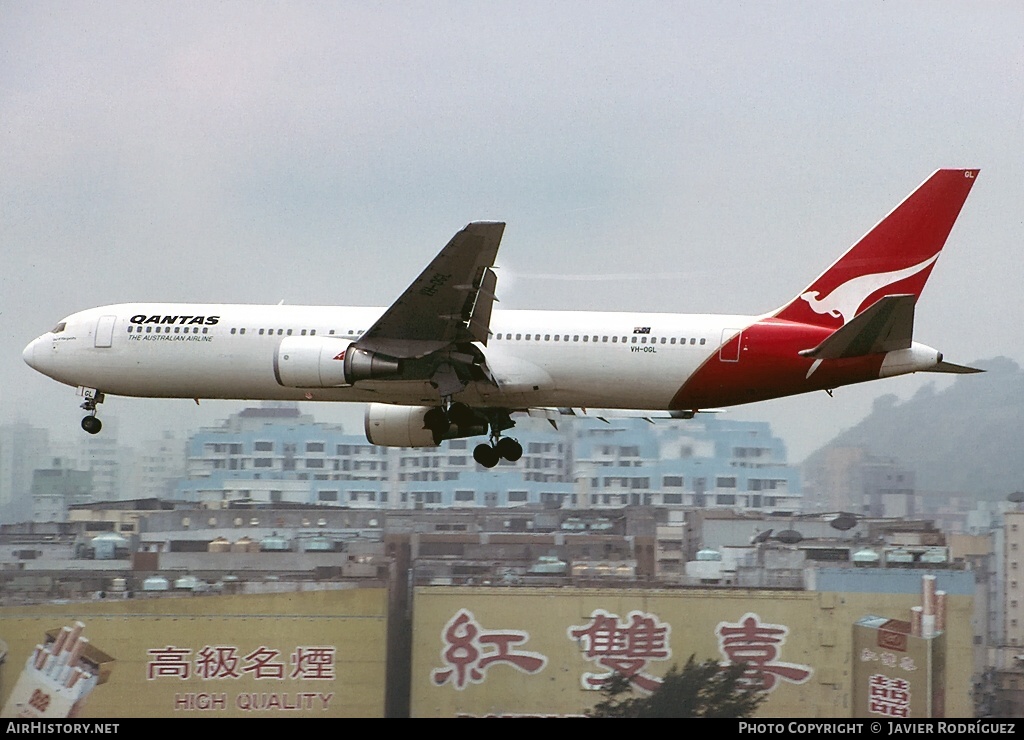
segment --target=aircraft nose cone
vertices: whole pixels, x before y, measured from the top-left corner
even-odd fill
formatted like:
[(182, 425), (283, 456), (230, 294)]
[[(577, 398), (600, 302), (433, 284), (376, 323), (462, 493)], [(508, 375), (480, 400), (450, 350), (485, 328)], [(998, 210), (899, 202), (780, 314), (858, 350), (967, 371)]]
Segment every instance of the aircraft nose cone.
[(35, 351), (38, 343), (38, 339), (35, 339), (25, 347), (22, 354), (24, 361), (31, 367), (36, 370), (39, 370), (35, 357)]

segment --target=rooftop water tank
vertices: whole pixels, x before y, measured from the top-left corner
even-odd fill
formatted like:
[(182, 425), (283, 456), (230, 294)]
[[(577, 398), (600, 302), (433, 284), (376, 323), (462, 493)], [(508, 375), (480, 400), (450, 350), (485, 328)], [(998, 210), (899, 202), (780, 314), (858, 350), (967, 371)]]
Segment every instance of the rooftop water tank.
[(290, 551), (291, 547), (289, 541), (275, 533), (260, 540), (260, 551), (265, 552), (285, 552)]
[(874, 565), (878, 564), (881, 558), (877, 552), (871, 549), (863, 549), (853, 554), (851, 559), (855, 565)]
[(696, 553), (696, 561), (721, 561), (722, 557), (721, 553), (714, 549), (710, 548), (703, 548)]
[(120, 555), (124, 555), (129, 551), (130, 545), (129, 541), (124, 537), (114, 532), (109, 532), (93, 537), (89, 544), (93, 548), (95, 560), (110, 560), (115, 559)]
[(249, 538), (244, 536), (231, 545), (231, 552), (239, 552), (243, 553), (259, 551), (259, 545)]
[(152, 576), (144, 579), (142, 586), (143, 591), (152, 592), (165, 591), (169, 590), (170, 586), (168, 579), (160, 576)]
[(204, 581), (192, 575), (185, 575), (175, 580), (174, 587), (177, 590), (182, 590), (194, 592), (200, 592), (208, 590), (208, 584)]
[(305, 552), (332, 552), (334, 549), (334, 541), (326, 537), (316, 537), (305, 541), (303, 545)]

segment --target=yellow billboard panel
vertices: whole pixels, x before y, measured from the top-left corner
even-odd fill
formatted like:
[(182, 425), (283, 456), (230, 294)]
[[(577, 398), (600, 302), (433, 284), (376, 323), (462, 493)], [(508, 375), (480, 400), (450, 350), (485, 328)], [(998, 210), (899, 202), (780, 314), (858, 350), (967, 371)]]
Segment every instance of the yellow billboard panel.
[[(579, 716), (600, 701), (599, 687), (614, 671), (627, 677), (637, 692), (654, 691), (671, 665), (684, 665), (688, 658), (747, 664), (742, 684), (768, 693), (756, 716), (846, 718), (855, 716), (853, 701), (854, 648), (853, 625), (871, 613), (908, 614), (918, 597), (913, 594), (839, 594), (826, 592), (731, 589), (603, 589), (464, 587), (422, 587), (415, 590), (410, 706), (413, 717), (490, 716)], [(949, 661), (969, 665), (971, 597), (950, 597)], [(948, 714), (971, 713), (969, 674), (933, 672), (936, 689), (945, 693)]]
[(0, 673), (0, 716), (48, 718), (72, 716), (93, 718), (306, 716), (311, 717), (379, 717), (384, 715), (386, 646), (386, 590), (374, 588), (242, 596), (212, 596), (108, 601), (0, 609), (0, 635), (10, 651)]

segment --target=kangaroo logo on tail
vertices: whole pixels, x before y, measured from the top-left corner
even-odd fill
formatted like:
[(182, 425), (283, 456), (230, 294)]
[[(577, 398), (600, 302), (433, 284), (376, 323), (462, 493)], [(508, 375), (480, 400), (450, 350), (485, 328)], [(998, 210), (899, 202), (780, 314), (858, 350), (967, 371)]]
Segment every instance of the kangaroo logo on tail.
[(872, 296), (882, 297), (886, 292), (919, 296), (963, 206), (977, 175), (977, 170), (943, 169), (935, 172), (808, 286), (771, 316), (775, 318), (833, 329), (848, 325)]
[(918, 264), (901, 270), (863, 275), (852, 279), (836, 287), (823, 298), (819, 298), (819, 291), (810, 291), (799, 295), (815, 313), (843, 319), (844, 325), (854, 318), (858, 309), (869, 296), (881, 289), (917, 274), (936, 261), (939, 255), (936, 254)]

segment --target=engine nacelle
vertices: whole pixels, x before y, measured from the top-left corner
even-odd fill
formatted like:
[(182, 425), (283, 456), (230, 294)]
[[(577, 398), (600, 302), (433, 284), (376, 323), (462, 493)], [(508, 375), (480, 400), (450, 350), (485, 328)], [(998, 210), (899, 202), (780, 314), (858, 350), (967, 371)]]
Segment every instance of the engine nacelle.
[(390, 376), (400, 372), (399, 360), (354, 347), (350, 340), (312, 336), (283, 338), (274, 357), (274, 373), (279, 384), (286, 387), (309, 388), (322, 388), (348, 386), (357, 381)]
[[(364, 419), (365, 434), (368, 441), (374, 445), (400, 447), (432, 447), (440, 444), (435, 439), (433, 431), (426, 427), (425, 418), (428, 412), (441, 410), (437, 407), (423, 406), (405, 406), (376, 403), (369, 403), (367, 407)], [(450, 424), (448, 430), (441, 435), (444, 440), (487, 434), (487, 422), (481, 417), (478, 422), (466, 423), (460, 425)]]

